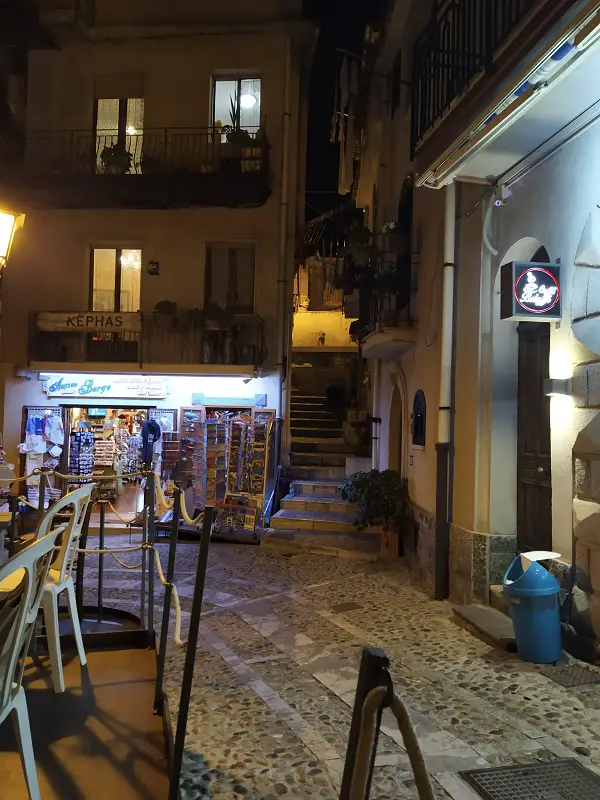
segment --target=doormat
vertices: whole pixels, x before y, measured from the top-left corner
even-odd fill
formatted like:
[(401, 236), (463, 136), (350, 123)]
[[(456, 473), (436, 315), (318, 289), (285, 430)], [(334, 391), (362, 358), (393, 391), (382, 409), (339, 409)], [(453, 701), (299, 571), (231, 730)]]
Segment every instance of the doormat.
[(565, 688), (596, 684), (600, 683), (600, 672), (592, 670), (577, 664), (571, 664), (554, 667), (552, 666), (545, 666), (539, 671), (544, 675)]
[(513, 766), (470, 771), (458, 773), (485, 800), (597, 800), (600, 796), (600, 777), (585, 768), (575, 758), (523, 766)]

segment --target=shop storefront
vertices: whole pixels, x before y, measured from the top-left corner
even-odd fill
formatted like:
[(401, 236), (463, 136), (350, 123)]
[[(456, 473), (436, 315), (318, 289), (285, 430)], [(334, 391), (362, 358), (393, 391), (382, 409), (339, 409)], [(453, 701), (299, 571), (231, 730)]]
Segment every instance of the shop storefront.
[(104, 478), (99, 496), (109, 501), (116, 515), (129, 519), (142, 508), (144, 480), (139, 474), (148, 463), (160, 479), (163, 491), (168, 496), (177, 480), (186, 490), (186, 503), (189, 511), (213, 504), (218, 510), (219, 527), (237, 530), (254, 530), (261, 525), (269, 479), (273, 471), (274, 409), (267, 407), (273, 395), (272, 379), (209, 378), (126, 375), (77, 375), (65, 373), (47, 375), (8, 387), (5, 414), (7, 450), (15, 440), (15, 427), (19, 422), (17, 471), (28, 476), (26, 498), (37, 507), (39, 496), (37, 469), (44, 467), (66, 477), (51, 476), (45, 498), (50, 502), (94, 477)]

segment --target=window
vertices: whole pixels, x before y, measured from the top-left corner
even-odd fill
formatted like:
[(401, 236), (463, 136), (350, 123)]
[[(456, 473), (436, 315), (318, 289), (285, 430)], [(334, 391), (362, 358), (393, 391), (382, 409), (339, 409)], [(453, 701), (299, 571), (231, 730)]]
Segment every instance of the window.
[(142, 253), (139, 249), (102, 249), (92, 249), (91, 257), (92, 265), (91, 288), (91, 311), (136, 312), (140, 310), (141, 278)]
[(256, 133), (260, 125), (261, 95), (261, 79), (252, 77), (242, 78), (215, 78), (213, 84), (213, 97), (212, 124), (217, 127), (226, 126), (243, 129), (251, 133)]
[(137, 98), (102, 98), (96, 100), (96, 170), (101, 173), (132, 174), (141, 172), (143, 136), (144, 101), (141, 96)]
[(412, 419), (412, 446), (425, 447), (426, 439), (426, 401), (424, 391), (418, 390), (414, 397)]
[(233, 313), (254, 313), (255, 244), (209, 243), (206, 250), (205, 289), (205, 306), (213, 305)]

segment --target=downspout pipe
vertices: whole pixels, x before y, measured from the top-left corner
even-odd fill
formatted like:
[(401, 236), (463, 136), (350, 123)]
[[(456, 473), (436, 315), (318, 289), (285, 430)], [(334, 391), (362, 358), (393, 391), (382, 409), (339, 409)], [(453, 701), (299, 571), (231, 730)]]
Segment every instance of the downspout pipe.
[(452, 431), (452, 401), (454, 358), (455, 259), (456, 237), (456, 186), (453, 182), (445, 187), (443, 284), (442, 293), (442, 322), (438, 422), (438, 434), (436, 446), (436, 508), (435, 561), (435, 599), (440, 600), (446, 599), (449, 595), (450, 515), (450, 500), (449, 481), (453, 454)]
[(282, 460), (282, 443), (284, 436), (284, 419), (287, 403), (286, 393), (288, 366), (288, 315), (290, 311), (288, 307), (288, 285), (289, 281), (288, 254), (289, 181), (290, 155), (291, 105), (291, 47), (290, 34), (286, 36), (285, 52), (283, 109), (282, 120), (281, 184), (280, 193), (280, 220), (278, 272), (278, 318), (277, 341), (277, 370), (279, 375), (278, 392), (276, 408), (275, 441), (275, 471)]
[(381, 362), (378, 358), (373, 365), (373, 392), (372, 415), (372, 470), (380, 470), (380, 430), (381, 416), (380, 412), (381, 372)]

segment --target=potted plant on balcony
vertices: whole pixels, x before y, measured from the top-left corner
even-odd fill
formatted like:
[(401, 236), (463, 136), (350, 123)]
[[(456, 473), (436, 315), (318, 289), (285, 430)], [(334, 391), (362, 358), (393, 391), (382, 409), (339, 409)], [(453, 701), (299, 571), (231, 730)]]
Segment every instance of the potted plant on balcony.
[(405, 537), (415, 535), (415, 521), (408, 490), (408, 481), (394, 470), (373, 470), (369, 472), (357, 472), (345, 479), (341, 487), (342, 498), (357, 505), (356, 527), (362, 531), (375, 526), (380, 526), (382, 530), (382, 551), (388, 555), (398, 556), (402, 554), (402, 545)]
[(100, 156), (104, 174), (126, 174), (132, 169), (132, 155), (121, 143), (117, 142), (111, 145), (106, 145), (102, 150)]

